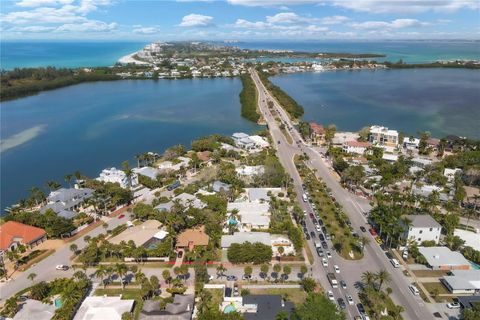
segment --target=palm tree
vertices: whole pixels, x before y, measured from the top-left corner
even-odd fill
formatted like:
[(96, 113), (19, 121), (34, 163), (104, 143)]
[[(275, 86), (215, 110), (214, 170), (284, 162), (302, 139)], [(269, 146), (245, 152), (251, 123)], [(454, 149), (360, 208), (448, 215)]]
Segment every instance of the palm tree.
[(217, 273), (217, 277), (224, 276), (224, 272), (225, 273), (227, 269), (225, 268), (223, 264), (219, 264), (221, 265), (218, 265), (216, 269)]
[(49, 188), (51, 192), (56, 190), (60, 188), (61, 186), (58, 182), (51, 180), (46, 182), (47, 187)]
[(140, 270), (138, 270), (134, 275), (135, 277), (135, 281), (138, 285), (138, 283), (142, 283), (142, 281), (146, 279), (146, 277), (144, 273)]
[(133, 171), (131, 167), (130, 169), (129, 163), (128, 161), (124, 161), (123, 163), (122, 161), (122, 168), (125, 173), (125, 174), (127, 178), (127, 183), (128, 189), (130, 189), (132, 185), (131, 183), (131, 179), (133, 174)]
[(106, 281), (104, 281), (105, 276), (107, 276), (107, 271), (106, 266), (101, 264), (97, 269), (94, 274), (95, 276), (96, 277), (101, 279), (101, 284), (102, 282), (105, 290), (106, 285)]
[(378, 291), (380, 291), (382, 286), (384, 282), (390, 282), (391, 280), (391, 276), (389, 272), (388, 273), (385, 269), (381, 269), (375, 276), (376, 278), (379, 282)]
[(119, 275), (122, 285), (122, 289), (126, 288), (125, 287), (125, 283), (123, 278), (128, 271), (128, 267), (124, 264), (123, 263), (121, 264), (117, 263), (116, 265), (115, 263), (115, 270), (118, 275)]
[(166, 283), (170, 283), (171, 277), (171, 275), (170, 270), (166, 269), (164, 269), (162, 273), (162, 276)]
[(369, 287), (373, 287), (375, 282), (376, 276), (373, 272), (367, 271), (362, 274), (361, 278), (365, 285)]
[(71, 181), (73, 177), (73, 175), (72, 174), (68, 174), (64, 176), (65, 181), (68, 183), (70, 188), (71, 188)]
[(76, 253), (78, 249), (78, 246), (74, 243), (73, 243), (69, 246), (71, 247), (69, 247), (73, 254), (77, 254)]
[(37, 276), (37, 274), (35, 273), (30, 273), (27, 277), (28, 279), (32, 281), (32, 284), (34, 280)]

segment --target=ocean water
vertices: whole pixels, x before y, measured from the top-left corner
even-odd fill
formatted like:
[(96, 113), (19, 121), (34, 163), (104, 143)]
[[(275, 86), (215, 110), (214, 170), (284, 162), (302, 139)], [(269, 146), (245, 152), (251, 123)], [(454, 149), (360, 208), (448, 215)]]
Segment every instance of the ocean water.
[(131, 80), (109, 82), (87, 83), (46, 92), (34, 96), (1, 103), (0, 134), (2, 138), (0, 155), (1, 177), (1, 209), (27, 196), (29, 188), (34, 186), (45, 187), (46, 180), (54, 180), (62, 183), (66, 174), (79, 170), (90, 177), (96, 177), (103, 168), (120, 165), (122, 161), (129, 160), (131, 165), (137, 164), (134, 155), (148, 151), (163, 152), (165, 148), (179, 143), (189, 147), (192, 140), (198, 137), (215, 133), (230, 135), (236, 131), (253, 132), (262, 128), (240, 117), (239, 93), (241, 89), (240, 79), (196, 79), (192, 80), (137, 81)]
[(237, 46), (241, 48), (256, 49), (287, 50), (313, 52), (332, 52), (355, 53), (372, 53), (385, 54), (386, 58), (374, 58), (379, 61), (387, 60), (395, 62), (401, 59), (405, 62), (414, 63), (420, 63), (431, 62), (439, 60), (453, 60), (457, 59), (468, 60), (480, 60), (480, 41), (371, 41), (356, 42), (352, 41), (307, 41), (271, 42), (260, 41), (256, 42), (245, 42), (231, 43), (226, 45)]
[(429, 131), (439, 138), (449, 134), (480, 138), (480, 71), (461, 69), (404, 69), (406, 70), (346, 71), (330, 71), (319, 73), (307, 73), (287, 74), (271, 77), (272, 82), (281, 87), (305, 108), (304, 120), (326, 124), (334, 124), (341, 130), (356, 131), (367, 125), (380, 124), (410, 134), (415, 134), (420, 131)]
[(145, 46), (146, 42), (42, 42), (38, 41), (32, 42), (26, 42), (2, 41), (0, 44), (0, 63), (1, 69), (9, 70), (18, 67), (44, 67), (48, 66), (63, 67), (85, 67), (110, 66), (114, 64), (123, 56), (141, 49)]

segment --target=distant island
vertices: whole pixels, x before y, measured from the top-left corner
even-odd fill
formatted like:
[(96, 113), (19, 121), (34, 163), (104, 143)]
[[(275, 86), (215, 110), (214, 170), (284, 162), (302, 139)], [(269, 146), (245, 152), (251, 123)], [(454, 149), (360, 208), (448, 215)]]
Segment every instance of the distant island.
[(379, 62), (373, 59), (386, 57), (384, 54), (372, 53), (305, 52), (285, 50), (258, 50), (242, 49), (232, 46), (222, 46), (201, 42), (166, 42), (148, 44), (141, 50), (122, 57), (114, 66), (106, 67), (78, 68), (55, 68), (51, 67), (33, 68), (18, 68), (8, 71), (2, 70), (0, 74), (1, 78), (1, 84), (0, 101), (10, 100), (35, 94), (42, 91), (55, 89), (84, 82), (121, 80), (126, 79), (172, 79), (195, 78), (238, 77), (246, 73), (249, 67), (259, 67), (268, 70), (270, 74), (336, 70), (431, 68), (459, 68), (480, 69), (480, 61), (439, 61), (431, 63), (415, 64), (407, 64), (402, 61), (392, 62), (387, 61)]

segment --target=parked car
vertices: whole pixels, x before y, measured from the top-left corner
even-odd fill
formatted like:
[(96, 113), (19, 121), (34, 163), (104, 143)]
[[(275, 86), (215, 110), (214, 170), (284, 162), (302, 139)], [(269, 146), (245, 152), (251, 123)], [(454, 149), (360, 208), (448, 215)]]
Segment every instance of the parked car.
[(231, 276), (227, 276), (227, 281), (237, 281), (237, 277), (234, 275), (229, 275)]
[(376, 235), (377, 237), (377, 233), (374, 228), (370, 228), (369, 231), (371, 235), (375, 237)]
[(447, 308), (452, 309), (456, 309), (460, 308), (460, 303), (456, 302), (452, 302), (447, 304)]
[(317, 248), (317, 252), (318, 256), (323, 257), (324, 255), (323, 250), (322, 250), (319, 248)]
[(325, 237), (324, 236), (322, 233), (319, 233), (319, 238), (321, 241), (325, 241)]
[(357, 308), (360, 314), (363, 314), (361, 315), (365, 314), (365, 309), (362, 303), (358, 303), (357, 306)]
[(345, 309), (346, 307), (345, 300), (344, 302), (343, 298), (338, 298), (337, 302), (341, 309)]
[(332, 301), (336, 300), (335, 299), (332, 291), (329, 290), (327, 293), (328, 299)]
[(366, 228), (364, 226), (360, 226), (360, 229), (362, 232), (366, 232)]
[(315, 227), (317, 232), (320, 232), (321, 230), (321, 228), (319, 224), (316, 224)]
[(305, 238), (306, 240), (310, 240), (311, 238), (309, 234), (307, 233), (305, 233)]
[(329, 233), (326, 233), (325, 236), (326, 241), (327, 240), (331, 240), (331, 237)]
[(311, 231), (310, 234), (312, 238), (315, 238), (315, 232), (313, 231)]
[(332, 255), (329, 249), (328, 251), (327, 249), (326, 254), (327, 258), (330, 258), (328, 259), (332, 258)]
[(68, 266), (64, 265), (57, 265), (56, 268), (56, 270), (66, 271), (70, 268)]
[(350, 305), (354, 305), (354, 301), (352, 297), (352, 296), (347, 294), (346, 297), (347, 303)]
[(336, 273), (340, 273), (340, 269), (338, 265), (334, 265), (335, 274)]
[(347, 287), (347, 285), (345, 281), (344, 280), (340, 280), (340, 284), (342, 288), (342, 289), (346, 289)]
[(321, 244), (323, 249), (328, 249), (328, 245), (324, 240)]
[(122, 214), (118, 216), (118, 219), (121, 219), (125, 217), (125, 216), (126, 215)]
[(408, 251), (406, 250), (404, 250), (402, 256), (403, 259), (406, 260), (408, 259)]
[(420, 293), (418, 289), (415, 285), (411, 284), (408, 286), (410, 290), (413, 294), (413, 295), (418, 296), (420, 295)]
[(326, 258), (322, 258), (322, 263), (323, 267), (328, 267), (328, 260)]

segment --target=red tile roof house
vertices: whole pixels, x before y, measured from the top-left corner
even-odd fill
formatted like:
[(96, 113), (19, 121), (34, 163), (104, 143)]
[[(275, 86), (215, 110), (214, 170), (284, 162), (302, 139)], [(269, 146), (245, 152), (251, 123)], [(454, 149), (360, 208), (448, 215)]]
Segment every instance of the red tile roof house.
[(323, 126), (316, 123), (310, 123), (311, 132), (311, 137), (310, 137), (314, 143), (319, 143), (324, 139), (325, 131), (324, 127)]
[(41, 243), (46, 240), (46, 233), (44, 229), (39, 228), (17, 222), (13, 221), (9, 221), (0, 226), (0, 254), (6, 251), (15, 249), (22, 244), (29, 247), (33, 247)]

